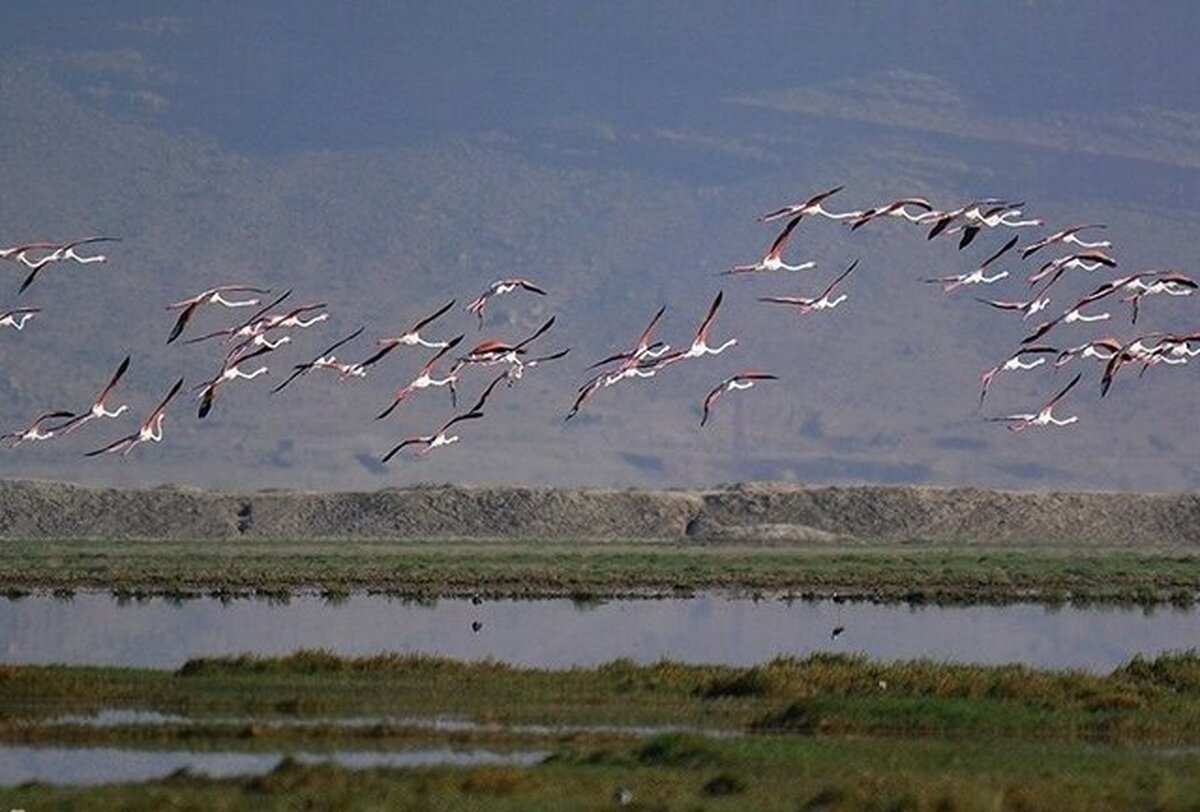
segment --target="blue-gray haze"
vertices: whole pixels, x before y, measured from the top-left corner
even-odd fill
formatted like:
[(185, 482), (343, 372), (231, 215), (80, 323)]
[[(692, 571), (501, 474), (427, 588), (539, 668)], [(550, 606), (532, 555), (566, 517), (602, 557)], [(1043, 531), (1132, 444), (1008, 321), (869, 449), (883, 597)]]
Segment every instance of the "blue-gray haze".
[[(82, 409), (127, 352), (134, 358), (120, 394), (132, 413), (59, 439), (0, 454), (0, 474), (119, 484), (168, 482), (225, 487), (365, 488), (433, 481), (614, 485), (704, 485), (743, 479), (1182, 490), (1200, 484), (1200, 438), (1192, 424), (1200, 385), (1194, 365), (1123, 375), (1101, 402), (1095, 361), (1060, 413), (1082, 416), (1067, 430), (1012, 433), (982, 417), (1029, 410), (1070, 379), (1067, 371), (1001, 376), (980, 409), (978, 375), (1005, 357), (1032, 325), (982, 307), (968, 291), (948, 296), (918, 279), (969, 270), (1007, 237), (987, 233), (965, 251), (893, 221), (853, 232), (830, 221), (803, 222), (787, 256), (818, 261), (815, 272), (762, 279), (719, 278), (716, 271), (760, 257), (776, 231), (754, 221), (758, 213), (840, 183), (832, 208), (856, 208), (914, 193), (946, 208), (982, 195), (1018, 200), (1050, 226), (1105, 222), (1122, 272), (1164, 267), (1194, 272), (1200, 133), (1195, 36), (1200, 13), (1192, 3), (317, 3), (159, 3), (9, 2), (0, 13), (0, 242), (119, 233), (106, 266), (52, 268), (18, 299), (19, 268), (4, 264), (0, 308), (28, 303), (44, 310), (23, 332), (0, 332), (0, 429), (16, 428), (44, 409)], [(270, 359), (272, 384), (335, 338), (365, 324), (349, 359), (454, 296), (461, 305), (499, 276), (529, 276), (551, 291), (545, 299), (514, 294), (494, 302), (482, 331), (459, 309), (433, 332), (514, 339), (556, 313), (556, 327), (538, 346), (572, 353), (499, 393), (484, 419), (462, 427), (463, 442), (420, 461), (377, 458), (404, 435), (429, 433), (453, 411), (445, 391), (423, 392), (387, 422), (372, 419), (426, 358), (401, 350), (361, 382), (311, 375), (274, 397), (262, 380), (230, 387), (204, 422), (187, 397), (172, 405), (162, 445), (139, 448), (127, 459), (84, 460), (81, 454), (127, 432), (179, 374), (192, 386), (219, 371), (216, 347), (164, 345), (172, 317), (162, 306), (214, 284), (243, 281), (296, 289), (295, 302), (328, 301), (331, 318)], [(664, 303), (663, 340), (684, 345), (719, 288), (727, 295), (713, 338), (739, 337), (732, 351), (599, 393), (574, 422), (562, 422), (588, 363), (629, 343)], [(1064, 327), (1047, 337), (1064, 346), (1106, 333), (1129, 338), (1139, 329), (1197, 330), (1199, 299), (1156, 297), (1133, 327), (1123, 304), (1100, 328)], [(804, 317), (754, 301), (765, 294), (811, 295), (857, 256), (862, 260), (839, 310)], [(697, 429), (703, 395), (723, 377), (747, 366), (772, 371), (782, 380), (719, 401), (709, 426)], [(1110, 276), (1096, 272), (1057, 290), (1058, 308)], [(986, 293), (1017, 298), (1030, 264), (1011, 263), (1013, 278)], [(208, 311), (192, 330), (215, 330), (231, 317)], [(479, 373), (463, 383), (468, 401), (488, 379)]]

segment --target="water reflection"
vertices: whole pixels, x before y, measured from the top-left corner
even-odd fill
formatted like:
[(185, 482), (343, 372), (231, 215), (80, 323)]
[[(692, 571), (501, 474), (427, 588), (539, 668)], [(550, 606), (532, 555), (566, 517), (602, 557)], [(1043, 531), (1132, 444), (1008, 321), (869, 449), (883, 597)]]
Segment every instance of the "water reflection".
[[(484, 601), (450, 599), (412, 604), (376, 595), (356, 594), (333, 604), (316, 595), (294, 595), (287, 602), (194, 600), (172, 603), (160, 598), (119, 602), (105, 593), (80, 592), (67, 602), (43, 594), (0, 603), (0, 661), (11, 663), (60, 663), (174, 668), (193, 657), (253, 653), (278, 656), (302, 648), (324, 648), (343, 655), (365, 655), (385, 651), (501, 661), (539, 667), (590, 666), (622, 657), (644, 663), (666, 658), (688, 662), (751, 665), (779, 655), (804, 656), (816, 651), (860, 652), (879, 659), (925, 658), (976, 663), (1023, 662), (1033, 666), (1108, 671), (1137, 654), (1153, 656), (1164, 651), (1200, 647), (1200, 626), (1197, 609), (1050, 608), (1028, 604), (950, 607), (758, 600), (712, 595), (676, 599), (618, 601), (582, 606), (567, 599)], [(831, 631), (840, 625), (845, 631), (832, 640)]]
[[(145, 751), (117, 748), (84, 748), (0, 746), (0, 786), (11, 786), (33, 781), (65, 785), (91, 785), (122, 782), (137, 782), (161, 778), (182, 769), (214, 777), (261, 774), (273, 770), (286, 755), (279, 753), (194, 752), (182, 751)], [(303, 763), (332, 762), (349, 768), (501, 765), (531, 765), (543, 760), (549, 753), (538, 751), (497, 752), (483, 750), (457, 750), (441, 748), (387, 752), (346, 751), (288, 754), (293, 760)]]

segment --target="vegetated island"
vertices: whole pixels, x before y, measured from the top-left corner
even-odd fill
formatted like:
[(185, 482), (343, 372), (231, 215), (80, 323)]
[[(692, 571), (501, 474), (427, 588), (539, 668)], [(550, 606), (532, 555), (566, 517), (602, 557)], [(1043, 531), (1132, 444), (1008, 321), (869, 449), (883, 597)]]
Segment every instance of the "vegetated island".
[[(0, 667), (0, 741), (9, 746), (107, 747), (252, 753), (399, 751), (423, 747), (547, 753), (535, 766), (441, 767), (356, 770), (284, 759), (266, 775), (216, 779), (184, 771), (149, 783), (77, 788), (32, 784), (0, 790), (4, 807), (39, 809), (293, 809), (297, 808), (580, 809), (660, 809), (863, 810), (892, 809), (1194, 810), (1200, 786), (1200, 660), (1194, 652), (1133, 660), (1106, 675), (1045, 671), (1019, 666), (969, 666), (920, 661), (883, 663), (833, 653), (781, 659), (750, 668), (620, 661), (560, 671), (392, 654), (352, 659), (311, 651), (278, 658), (241, 657), (191, 660), (176, 671), (50, 666)], [(106, 710), (116, 718), (111, 724), (88, 721)]]
[(139, 594), (262, 593), (314, 590), (336, 595), (363, 588), (410, 595), (617, 596), (674, 594), (713, 589), (909, 601), (1105, 601), (1191, 604), (1200, 594), (1200, 495), (1084, 492), (1020, 492), (959, 488), (864, 486), (807, 487), (789, 484), (750, 483), (704, 490), (649, 490), (426, 486), (343, 493), (280, 491), (229, 493), (168, 486), (146, 489), (92, 488), (54, 482), (0, 481), (0, 588), (12, 594), (35, 589), (103, 588)]

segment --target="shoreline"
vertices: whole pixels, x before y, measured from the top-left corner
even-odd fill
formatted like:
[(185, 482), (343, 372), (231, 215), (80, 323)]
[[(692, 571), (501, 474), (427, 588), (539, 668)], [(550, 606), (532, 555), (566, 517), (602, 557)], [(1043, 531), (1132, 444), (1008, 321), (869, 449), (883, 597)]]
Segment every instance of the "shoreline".
[(34, 591), (69, 597), (76, 590), (110, 591), (117, 599), (280, 598), (307, 592), (334, 602), (361, 591), (417, 600), (448, 598), (601, 600), (679, 598), (715, 591), (744, 597), (924, 604), (1085, 604), (1189, 607), (1200, 601), (1200, 553), (1170, 547), (1137, 553), (1124, 548), (1081, 551), (1058, 547), (1024, 549), (990, 548), (956, 549), (945, 545), (855, 546), (844, 549), (827, 545), (772, 547), (745, 545), (688, 545), (658, 542), (598, 543), (492, 542), (378, 542), (349, 544), (343, 541), (226, 543), (117, 541), (0, 541), (0, 594), (15, 599)]

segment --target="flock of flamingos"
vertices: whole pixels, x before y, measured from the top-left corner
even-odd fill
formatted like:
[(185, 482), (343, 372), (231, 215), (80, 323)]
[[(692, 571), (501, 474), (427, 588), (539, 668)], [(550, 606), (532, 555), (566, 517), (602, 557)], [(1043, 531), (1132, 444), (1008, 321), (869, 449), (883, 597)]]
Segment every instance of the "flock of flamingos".
[[(1118, 274), (1110, 240), (1099, 239), (1104, 224), (1074, 225), (1019, 245), (1018, 230), (1040, 227), (1042, 220), (1024, 217), (1020, 203), (985, 198), (942, 211), (924, 199), (912, 196), (862, 210), (838, 212), (824, 208), (841, 186), (760, 216), (760, 223), (785, 223), (761, 259), (721, 272), (730, 276), (815, 272), (813, 260), (790, 265), (783, 257), (797, 228), (805, 218), (831, 220), (853, 231), (886, 218), (926, 229), (927, 239), (956, 236), (960, 251), (986, 231), (1015, 232), (975, 269), (925, 280), (948, 294), (965, 288), (991, 286), (1011, 275), (999, 266), (1004, 258), (1041, 261), (1026, 277), (1027, 292), (1014, 298), (975, 297), (980, 303), (1026, 321), (1040, 313), (1046, 314), (1011, 353), (981, 375), (980, 405), (997, 377), (1050, 364), (1054, 369), (1093, 358), (1103, 366), (1099, 391), (1105, 396), (1121, 369), (1183, 364), (1200, 354), (1200, 332), (1182, 334), (1148, 330), (1124, 339), (1109, 335), (1068, 343), (1069, 324), (1108, 321), (1114, 314), (1100, 307), (1120, 301), (1129, 304), (1130, 321), (1136, 325), (1145, 298), (1157, 295), (1184, 297), (1195, 293), (1199, 283), (1178, 270), (1147, 270)], [(363, 327), (337, 340), (309, 360), (292, 365), (290, 374), (271, 390), (277, 394), (313, 371), (344, 381), (362, 377), (399, 347), (436, 350), (414, 379), (399, 389), (376, 419), (385, 419), (421, 389), (447, 387), (455, 412), (430, 434), (406, 437), (380, 457), (385, 463), (405, 448), (415, 448), (418, 456), (459, 441), (458, 426), (481, 417), (499, 382), (513, 386), (531, 369), (566, 357), (570, 347), (539, 354), (533, 348), (554, 327), (554, 316), (520, 340), (487, 339), (460, 351), (465, 335), (429, 339), (457, 301), (450, 300), (397, 335), (378, 339), (373, 351), (360, 361), (344, 361), (336, 355), (363, 333)], [(291, 332), (320, 324), (328, 318), (325, 302), (289, 305), (290, 290), (261, 305), (270, 290), (243, 284), (226, 284), (167, 305), (176, 315), (165, 341), (220, 344), (222, 357), (217, 374), (193, 387), (200, 418), (207, 417), (223, 390), (238, 380), (252, 380), (269, 372), (262, 360), (292, 340)], [(719, 354), (738, 344), (735, 336), (709, 344), (724, 299), (719, 291), (686, 349), (675, 349), (655, 337), (665, 306), (657, 311), (632, 344), (594, 363), (564, 419), (571, 420), (595, 394), (622, 382), (655, 377), (677, 363)], [(91, 421), (122, 416), (129, 407), (108, 405), (129, 365), (128, 355), (89, 405), (81, 411), (58, 410), (41, 413), (28, 424), (1, 436), (11, 447), (73, 433)], [(119, 237), (99, 236), (65, 243), (31, 242), (0, 249), (0, 259), (15, 263), (26, 273), (17, 293), (25, 292), (43, 271), (56, 265), (104, 263), (95, 246), (119, 241)], [(792, 308), (801, 317), (834, 309), (848, 299), (845, 289), (858, 265), (857, 259), (810, 296), (768, 296), (760, 302)], [(127, 455), (141, 443), (162, 441), (166, 410), (185, 385), (180, 377), (134, 431), (86, 453)], [(1030, 412), (984, 418), (1006, 423), (1011, 431), (1075, 423), (1077, 416), (1055, 417), (1054, 410), (1080, 381), (1081, 373)], [(546, 290), (527, 278), (499, 279), (464, 307), (483, 329), (488, 302), (506, 294), (546, 295)], [(702, 400), (701, 428), (707, 424), (720, 397), (778, 377), (766, 371), (745, 370), (719, 381)], [(218, 331), (183, 339), (193, 316), (205, 306), (252, 312), (249, 316)], [(1063, 309), (1051, 309), (1050, 289), (1066, 277), (1094, 276), (1101, 271), (1109, 277)], [(490, 367), (499, 369), (469, 408), (459, 409), (457, 386), (470, 369)], [(0, 311), (0, 326), (22, 331), (40, 308), (16, 307)]]

